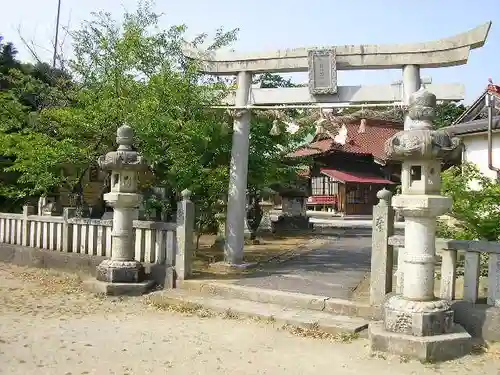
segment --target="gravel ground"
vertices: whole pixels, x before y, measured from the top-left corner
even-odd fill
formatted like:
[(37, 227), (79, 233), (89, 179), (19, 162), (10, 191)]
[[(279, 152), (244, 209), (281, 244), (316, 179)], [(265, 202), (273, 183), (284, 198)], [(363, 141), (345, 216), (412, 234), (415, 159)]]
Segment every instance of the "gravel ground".
[(108, 299), (95, 297), (82, 291), (78, 277), (44, 270), (23, 268), (0, 264), (0, 373), (12, 375), (117, 374), (211, 374), (272, 374), (302, 375), (334, 373), (339, 375), (369, 373), (373, 375), (398, 374), (475, 374), (500, 374), (500, 352), (492, 349), (485, 353), (442, 364), (423, 364), (400, 357), (368, 354), (367, 339), (358, 339), (349, 343), (297, 336), (270, 323), (235, 319), (231, 317), (201, 317), (193, 314), (159, 310), (148, 303), (148, 297), (125, 299)]

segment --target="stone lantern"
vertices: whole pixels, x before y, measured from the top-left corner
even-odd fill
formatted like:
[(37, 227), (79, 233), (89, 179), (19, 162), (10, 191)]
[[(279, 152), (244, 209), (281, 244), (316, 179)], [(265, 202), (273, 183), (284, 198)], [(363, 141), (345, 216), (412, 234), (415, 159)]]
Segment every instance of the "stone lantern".
[(111, 184), (110, 192), (104, 195), (104, 200), (114, 209), (113, 220), (111, 259), (105, 260), (97, 267), (96, 280), (110, 284), (125, 283), (135, 284), (144, 286), (149, 283), (144, 281), (145, 274), (143, 265), (138, 261), (134, 260), (134, 246), (133, 221), (136, 216), (138, 207), (142, 201), (142, 195), (137, 193), (138, 185), (138, 173), (147, 169), (147, 166), (142, 158), (132, 147), (134, 132), (131, 127), (124, 125), (117, 130), (116, 142), (119, 146), (117, 150), (100, 157), (98, 163), (101, 169), (111, 171)]
[(372, 349), (393, 352), (404, 355), (415, 356), (423, 360), (446, 359), (462, 355), (470, 343), (470, 336), (464, 329), (453, 322), (453, 313), (450, 302), (436, 298), (434, 292), (436, 253), (435, 243), (436, 237), (436, 218), (450, 210), (452, 206), (451, 198), (440, 195), (441, 180), (440, 175), (442, 161), (457, 157), (461, 151), (460, 139), (450, 137), (446, 132), (432, 129), (432, 121), (435, 116), (436, 106), (436, 96), (423, 88), (411, 95), (409, 102), (408, 121), (405, 125), (405, 130), (397, 133), (386, 142), (386, 154), (390, 159), (402, 161), (402, 172), (401, 176), (402, 194), (395, 196), (392, 201), (393, 208), (405, 217), (405, 254), (403, 268), (404, 276), (402, 294), (390, 296), (384, 304), (384, 322), (381, 326), (374, 324), (370, 326)]
[(259, 230), (266, 232), (267, 231), (271, 231), (272, 227), (271, 218), (271, 210), (272, 210), (274, 206), (273, 202), (264, 200), (260, 202), (260, 206), (261, 206), (263, 212), (261, 221), (259, 226)]

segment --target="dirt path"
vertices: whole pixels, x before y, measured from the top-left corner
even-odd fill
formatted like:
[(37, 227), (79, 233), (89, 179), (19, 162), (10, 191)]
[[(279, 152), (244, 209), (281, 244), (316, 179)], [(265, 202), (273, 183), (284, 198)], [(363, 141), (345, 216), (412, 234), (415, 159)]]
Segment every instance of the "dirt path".
[(306, 375), (334, 373), (339, 375), (368, 373), (375, 375), (391, 373), (404, 375), (409, 374), (500, 374), (500, 357), (494, 352), (437, 365), (424, 365), (398, 357), (370, 356), (367, 347), (367, 340), (359, 339), (349, 343), (345, 343), (295, 336), (268, 323), (215, 317), (186, 316), (180, 313), (160, 311), (147, 304), (147, 297), (131, 299), (107, 299), (97, 298), (82, 291), (78, 279), (73, 276), (0, 264), (0, 374), (18, 375), (126, 374), (211, 374), (272, 374)]

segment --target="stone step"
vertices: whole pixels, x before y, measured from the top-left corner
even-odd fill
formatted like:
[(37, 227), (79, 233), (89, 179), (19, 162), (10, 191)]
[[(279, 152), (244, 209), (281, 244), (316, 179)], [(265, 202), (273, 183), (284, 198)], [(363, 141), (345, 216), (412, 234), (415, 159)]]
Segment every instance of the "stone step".
[(317, 311), (372, 320), (380, 319), (380, 310), (369, 305), (353, 301), (316, 295), (289, 292), (277, 290), (238, 285), (227, 282), (221, 282), (210, 280), (185, 280), (179, 285), (181, 289), (187, 290), (204, 295), (215, 296), (245, 300), (261, 303), (268, 303), (284, 307), (304, 310)]
[(286, 324), (299, 327), (313, 329), (331, 334), (359, 334), (362, 336), (366, 336), (369, 321), (361, 318), (330, 314), (325, 312), (291, 308), (276, 304), (255, 302), (241, 299), (230, 298), (226, 298), (218, 296), (198, 295), (186, 290), (178, 289), (172, 289), (151, 293), (150, 298), (157, 303), (162, 303), (170, 305), (185, 303), (197, 305), (209, 310), (220, 313), (224, 313), (230, 311), (240, 316), (249, 317), (255, 317), (285, 325)]

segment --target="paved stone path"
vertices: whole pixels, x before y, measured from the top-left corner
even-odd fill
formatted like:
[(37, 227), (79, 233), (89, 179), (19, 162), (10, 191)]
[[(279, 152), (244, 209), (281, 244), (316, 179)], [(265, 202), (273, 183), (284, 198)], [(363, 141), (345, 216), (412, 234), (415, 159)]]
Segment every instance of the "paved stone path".
[(354, 289), (358, 286), (370, 269), (371, 238), (366, 236), (360, 237), (345, 237), (333, 238), (327, 244), (316, 250), (299, 256), (283, 263), (267, 268), (261, 272), (257, 272), (243, 279), (238, 280), (234, 284), (278, 290), (325, 296), (335, 298), (350, 298)]
[(8, 266), (0, 263), (0, 374), (13, 375), (105, 375), (109, 374), (126, 375), (164, 374), (175, 375), (280, 375), (307, 375), (328, 374), (345, 375), (360, 374), (383, 375), (390, 373), (401, 375), (459, 374), (490, 375), (500, 374), (500, 351), (493, 351), (481, 356), (470, 356), (450, 363), (425, 365), (396, 356), (384, 355), (370, 356), (367, 339), (358, 339), (349, 343), (295, 336), (273, 324), (249, 320), (184, 314), (158, 310), (147, 304), (148, 297), (121, 299), (107, 299), (97, 298), (82, 291), (78, 279), (72, 276), (45, 271)]

